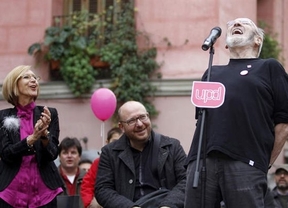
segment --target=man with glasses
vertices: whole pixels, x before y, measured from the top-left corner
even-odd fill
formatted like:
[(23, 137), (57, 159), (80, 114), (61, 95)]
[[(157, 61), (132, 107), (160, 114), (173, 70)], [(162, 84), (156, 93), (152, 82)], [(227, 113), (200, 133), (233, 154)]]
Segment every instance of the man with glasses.
[[(282, 65), (276, 59), (260, 59), (259, 55), (262, 47), (264, 36), (263, 30), (259, 28), (249, 18), (238, 18), (227, 23), (226, 46), (230, 53), (230, 59), (227, 65), (216, 65), (212, 66), (209, 82), (221, 82), (226, 88), (225, 99), (223, 105), (217, 108), (210, 108), (205, 110), (205, 114), (202, 114), (202, 109), (197, 109), (197, 125), (186, 163), (187, 167), (187, 178), (185, 208), (212, 208), (219, 207), (222, 199), (228, 208), (265, 208), (264, 201), (267, 190), (267, 175), (268, 169), (275, 161), (288, 137), (288, 77)], [(201, 151), (201, 156), (206, 155), (204, 174), (201, 172), (203, 159), (200, 160), (200, 168), (196, 170), (197, 164), (197, 156), (200, 139), (203, 115), (205, 119), (203, 142), (205, 149)], [(194, 186), (194, 175), (200, 175), (198, 185)], [(207, 70), (202, 77), (202, 81), (207, 81)]]
[(276, 187), (272, 190), (272, 194), (277, 208), (288, 208), (288, 164), (284, 164), (282, 165), (277, 167), (277, 168), (275, 171), (275, 176), (274, 176)]
[(143, 104), (135, 101), (128, 101), (120, 107), (118, 111), (119, 121), (119, 127), (123, 130), (124, 134), (118, 140), (103, 147), (101, 153), (96, 184), (95, 196), (100, 205), (106, 208), (125, 207), (143, 207), (180, 208), (184, 206), (184, 193), (186, 181), (186, 172), (184, 165), (186, 155), (178, 140), (152, 131), (152, 125), (147, 111)]

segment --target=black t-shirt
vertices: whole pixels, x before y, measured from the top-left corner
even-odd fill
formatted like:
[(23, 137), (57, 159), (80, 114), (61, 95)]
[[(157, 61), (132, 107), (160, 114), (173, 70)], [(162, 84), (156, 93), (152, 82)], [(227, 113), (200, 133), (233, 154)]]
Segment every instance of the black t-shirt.
[[(281, 64), (274, 59), (256, 59), (231, 59), (228, 65), (222, 66), (213, 66), (211, 70), (210, 82), (221, 82), (226, 88), (225, 100), (222, 106), (212, 109), (213, 108), (206, 109), (206, 129), (205, 129), (207, 144), (207, 153), (213, 150), (220, 151), (234, 159), (247, 163), (265, 172), (267, 172), (269, 162), (274, 143), (274, 125), (281, 123), (288, 123), (288, 76)], [(187, 159), (186, 164), (196, 159), (198, 147), (202, 116), (200, 115), (198, 119), (193, 141)], [(202, 77), (203, 81), (207, 79), (207, 70)], [(242, 73), (246, 71), (249, 73)]]
[(136, 201), (146, 195), (159, 189), (159, 182), (158, 175), (155, 175), (155, 170), (153, 170), (152, 161), (153, 160), (157, 159), (157, 156), (153, 156), (153, 147), (154, 138), (152, 141), (150, 138), (142, 152), (135, 149), (131, 147), (132, 152), (135, 166), (136, 180), (135, 192), (133, 201)]

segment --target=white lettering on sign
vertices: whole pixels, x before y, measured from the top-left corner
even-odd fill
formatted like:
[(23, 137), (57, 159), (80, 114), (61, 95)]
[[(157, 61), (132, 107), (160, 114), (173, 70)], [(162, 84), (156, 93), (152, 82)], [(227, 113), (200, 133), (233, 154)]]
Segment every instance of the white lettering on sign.
[(221, 87), (220, 87), (216, 90), (206, 89), (202, 89), (200, 95), (200, 90), (196, 89), (196, 99), (201, 100), (205, 101), (203, 102), (205, 103), (210, 100), (220, 100), (221, 98)]

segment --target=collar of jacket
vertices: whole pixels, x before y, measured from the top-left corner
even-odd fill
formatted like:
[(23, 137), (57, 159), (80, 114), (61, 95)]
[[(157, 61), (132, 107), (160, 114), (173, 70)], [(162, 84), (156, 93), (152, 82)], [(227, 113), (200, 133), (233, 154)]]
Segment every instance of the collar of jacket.
[[(116, 151), (121, 151), (122, 149), (122, 151), (129, 147), (129, 145), (127, 145), (127, 142), (129, 138), (124, 134), (118, 139), (118, 140), (112, 143), (111, 142), (112, 149)], [(160, 148), (165, 148), (165, 146), (168, 146), (172, 144), (173, 143), (169, 140), (160, 139), (160, 144)], [(151, 137), (154, 143), (155, 134), (159, 134), (157, 133), (152, 130), (151, 133)], [(161, 134), (160, 138), (163, 136)]]

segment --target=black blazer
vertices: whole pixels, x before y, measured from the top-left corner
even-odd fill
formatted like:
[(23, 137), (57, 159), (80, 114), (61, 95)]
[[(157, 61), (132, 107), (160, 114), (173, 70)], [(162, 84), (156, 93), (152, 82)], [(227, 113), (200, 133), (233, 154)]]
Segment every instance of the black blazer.
[[(59, 126), (58, 113), (55, 108), (49, 108), (51, 115), (51, 122), (49, 128), (49, 143), (45, 148), (40, 140), (40, 139), (34, 143), (34, 151), (32, 151), (27, 145), (26, 139), (20, 140), (20, 127), (15, 131), (11, 130), (7, 130), (3, 125), (5, 117), (13, 116), (17, 116), (17, 110), (14, 106), (14, 108), (5, 109), (0, 111), (0, 158), (1, 156), (0, 165), (0, 191), (4, 190), (11, 182), (18, 172), (20, 168), (22, 159), (23, 156), (28, 155), (35, 154), (37, 163), (41, 177), (46, 185), (51, 189), (55, 189), (63, 186), (63, 184), (56, 166), (54, 162), (58, 155), (59, 133)], [(43, 110), (43, 106), (36, 106), (34, 110), (34, 115), (33, 122), (34, 126), (36, 122), (40, 117)]]

